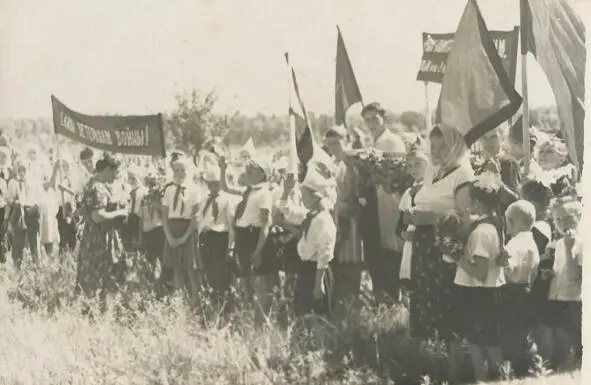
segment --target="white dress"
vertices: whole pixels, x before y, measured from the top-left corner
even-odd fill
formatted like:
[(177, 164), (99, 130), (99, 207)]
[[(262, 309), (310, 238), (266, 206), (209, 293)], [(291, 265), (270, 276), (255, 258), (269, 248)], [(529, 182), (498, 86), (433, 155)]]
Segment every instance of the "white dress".
[(40, 240), (41, 244), (46, 244), (59, 243), (60, 238), (58, 228), (57, 214), (59, 209), (60, 196), (54, 189), (51, 188), (46, 190), (45, 194), (41, 200), (39, 205), (40, 215)]

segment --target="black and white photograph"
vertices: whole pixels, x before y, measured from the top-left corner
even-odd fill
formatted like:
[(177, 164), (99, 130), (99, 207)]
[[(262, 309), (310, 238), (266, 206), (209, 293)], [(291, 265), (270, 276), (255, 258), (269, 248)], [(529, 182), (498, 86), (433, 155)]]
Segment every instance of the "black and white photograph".
[(585, 385), (583, 283), (583, 248), (590, 225), (583, 205), (586, 183), (585, 92), (587, 76), (586, 24), (591, 22), (591, 0), (100, 0), (0, 0), (0, 385), (469, 385)]

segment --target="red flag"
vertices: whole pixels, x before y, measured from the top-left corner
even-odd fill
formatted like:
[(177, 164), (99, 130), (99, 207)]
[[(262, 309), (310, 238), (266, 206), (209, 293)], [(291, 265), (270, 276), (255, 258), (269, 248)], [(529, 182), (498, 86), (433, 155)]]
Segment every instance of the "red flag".
[(336, 66), (335, 93), (335, 120), (337, 125), (346, 125), (346, 114), (351, 105), (362, 101), (362, 97), (353, 70), (339, 27), (337, 25), (338, 34), (337, 43)]
[(585, 28), (581, 20), (567, 0), (521, 0), (522, 53), (531, 52), (540, 65), (547, 77), (555, 96), (561, 127), (571, 160), (580, 171), (583, 163), (584, 141), (584, 117), (586, 49), (585, 40)]
[(522, 100), (506, 71), (475, 0), (469, 0), (467, 4), (454, 37), (453, 45), (447, 60), (447, 66), (443, 80), (437, 120), (457, 128), (464, 134), (466, 142), (469, 146), (476, 142), (482, 135), (496, 127), (514, 115), (519, 108)]
[(285, 57), (290, 68), (291, 76), (291, 92), (292, 90), (291, 104), (289, 110), (289, 114), (294, 117), (295, 123), (295, 145), (300, 166), (300, 181), (303, 179), (308, 162), (313, 159), (317, 160), (325, 164), (330, 165), (332, 161), (328, 155), (317, 143), (313, 136), (306, 109), (302, 100), (295, 72), (289, 61), (288, 55), (286, 52)]

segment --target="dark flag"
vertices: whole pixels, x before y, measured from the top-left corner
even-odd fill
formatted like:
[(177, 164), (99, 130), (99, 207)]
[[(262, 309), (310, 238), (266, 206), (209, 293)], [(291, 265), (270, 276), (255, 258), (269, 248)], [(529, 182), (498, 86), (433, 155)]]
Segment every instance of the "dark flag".
[(484, 134), (511, 118), (518, 110), (522, 101), (504, 67), (502, 61), (477, 4), (475, 0), (469, 0), (467, 4), (454, 37), (454, 43), (447, 60), (436, 121), (445, 123), (459, 129), (464, 134), (467, 145), (471, 146)]
[(301, 182), (304, 178), (308, 162), (313, 159), (328, 165), (332, 163), (330, 157), (317, 143), (313, 136), (306, 109), (302, 100), (295, 72), (289, 61), (289, 57), (286, 52), (285, 57), (290, 68), (291, 78), (291, 85), (292, 97), (290, 98), (291, 104), (289, 110), (290, 116), (294, 117), (295, 125), (295, 144), (299, 166), (299, 178)]
[(359, 88), (340, 30), (337, 25), (338, 34), (337, 43), (336, 66), (335, 91), (335, 120), (337, 125), (346, 125), (346, 114), (351, 105), (362, 101), (362, 97)]
[(554, 92), (563, 135), (569, 151), (569, 156), (579, 171), (579, 176), (582, 167), (584, 147), (584, 117), (586, 49), (585, 40), (585, 27), (568, 0), (521, 0), (522, 53), (531, 52), (545, 73)]

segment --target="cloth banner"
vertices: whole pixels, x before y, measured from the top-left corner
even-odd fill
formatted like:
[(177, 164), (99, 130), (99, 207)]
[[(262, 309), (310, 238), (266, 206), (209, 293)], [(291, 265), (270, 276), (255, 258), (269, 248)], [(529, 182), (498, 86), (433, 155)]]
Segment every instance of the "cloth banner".
[(74, 111), (64, 105), (56, 97), (52, 96), (53, 119), (55, 133), (88, 146), (108, 152), (130, 154), (160, 156), (165, 157), (165, 148), (162, 115), (132, 116), (89, 116)]
[(447, 66), (442, 84), (439, 108), (437, 112), (436, 121), (445, 123), (460, 130), (464, 135), (468, 147), (476, 142), (478, 138), (510, 118), (518, 111), (522, 101), (506, 71), (475, 0), (469, 0), (455, 35), (454, 44), (447, 61)]
[[(441, 84), (446, 68), (447, 60), (453, 44), (455, 33), (423, 33), (423, 54), (420, 67), (417, 76), (418, 81), (437, 83)], [(503, 65), (512, 83), (516, 82), (515, 81), (518, 50), (519, 27), (515, 27), (512, 31), (488, 31), (500, 56)]]
[(570, 158), (581, 174), (584, 155), (585, 83), (586, 55), (586, 44), (585, 27), (581, 19), (576, 13), (568, 0), (521, 0), (522, 46), (523, 53), (531, 52), (546, 75), (555, 97), (563, 135), (568, 148)]

